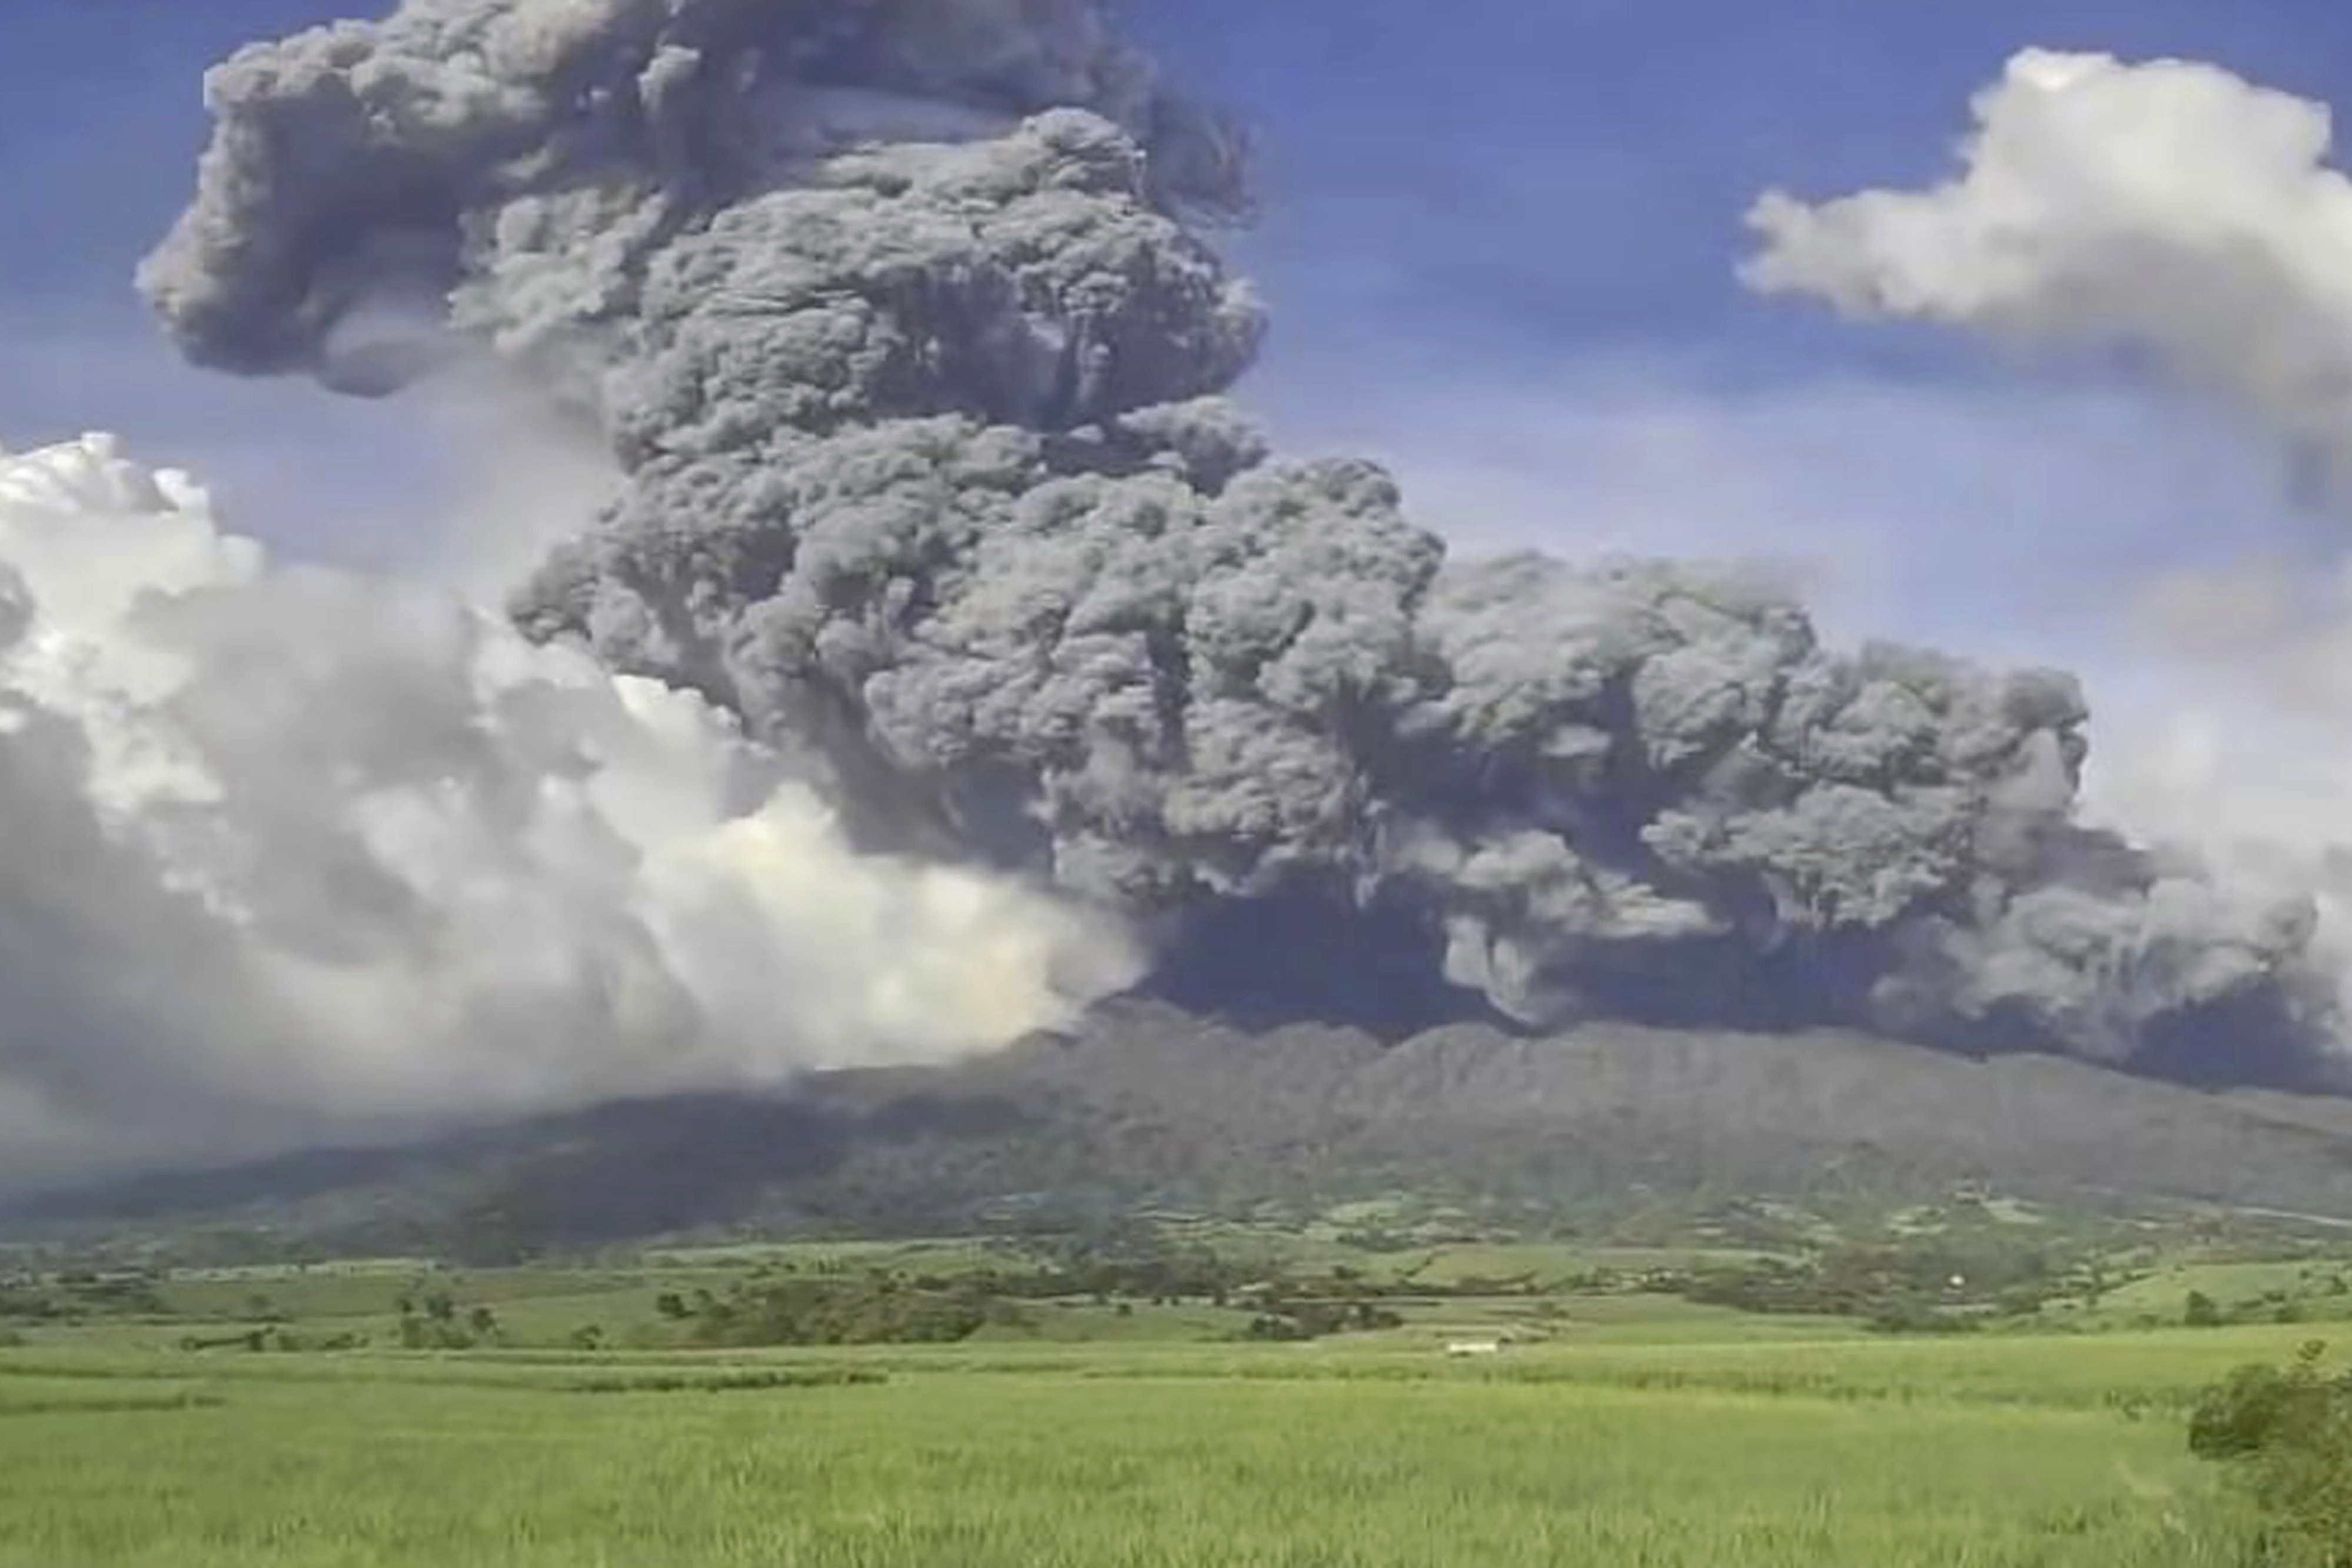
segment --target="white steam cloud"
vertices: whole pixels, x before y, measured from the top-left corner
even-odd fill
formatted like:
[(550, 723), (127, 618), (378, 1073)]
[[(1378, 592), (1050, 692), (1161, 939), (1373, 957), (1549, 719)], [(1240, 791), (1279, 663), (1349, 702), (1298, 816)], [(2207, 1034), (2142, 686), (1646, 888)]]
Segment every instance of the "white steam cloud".
[(660, 1091), (774, 1085), (806, 1068), (942, 1058), (999, 1045), (1132, 979), (1136, 960), (1117, 927), (1000, 876), (859, 854), (822, 801), (699, 699), (599, 669), (581, 653), (531, 645), (502, 623), (428, 585), (268, 563), (258, 544), (224, 533), (190, 480), (134, 467), (96, 437), (0, 462), (0, 1178), (271, 1147)]

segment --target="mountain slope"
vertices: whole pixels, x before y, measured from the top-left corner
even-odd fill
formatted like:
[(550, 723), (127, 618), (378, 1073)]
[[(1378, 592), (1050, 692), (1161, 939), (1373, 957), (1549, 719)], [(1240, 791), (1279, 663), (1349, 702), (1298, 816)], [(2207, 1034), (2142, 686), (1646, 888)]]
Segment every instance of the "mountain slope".
[(1471, 1024), (1431, 1030), (1390, 1046), (1354, 1030), (1304, 1025), (1251, 1033), (1153, 1004), (1105, 1008), (1082, 1029), (951, 1068), (856, 1072), (813, 1080), (788, 1100), (704, 1099), (643, 1103), (453, 1136), (425, 1146), (306, 1156), (233, 1171), (125, 1182), (25, 1206), (5, 1228), (15, 1234), (238, 1227), (340, 1247), (470, 1246), (496, 1250), (739, 1226), (879, 1231), (959, 1228), (1029, 1210), (1096, 1213), (1151, 1203), (1236, 1213), (1408, 1190), (1539, 1207), (1604, 1209), (1636, 1194), (1805, 1195), (1848, 1188), (1925, 1194), (1972, 1180), (2025, 1196), (2191, 1201), (2352, 1218), (2352, 1100), (2196, 1089), (2037, 1055), (1974, 1059), (1854, 1034), (1737, 1035), (1598, 1025), (1540, 1039)]

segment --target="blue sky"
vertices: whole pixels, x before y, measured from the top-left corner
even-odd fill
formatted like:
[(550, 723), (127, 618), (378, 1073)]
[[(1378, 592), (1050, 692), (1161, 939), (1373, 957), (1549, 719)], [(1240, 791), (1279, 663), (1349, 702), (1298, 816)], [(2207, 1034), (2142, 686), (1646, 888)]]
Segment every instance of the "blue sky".
[[(1932, 333), (1839, 323), (1808, 307), (1748, 297), (1733, 279), (1747, 205), (1770, 184), (1814, 197), (1940, 174), (1975, 91), (2026, 44), (2206, 58), (2263, 83), (2352, 107), (2352, 13), (2333, 0), (2221, 6), (2211, 0), (1816, 0), (1783, 6), (1699, 0), (1131, 0), (1130, 23), (1181, 79), (1241, 110), (1265, 142), (1266, 217), (1234, 250), (1276, 309), (1274, 347), (1245, 392), (1288, 443), (1390, 458), (1423, 516), (1468, 545), (1730, 551), (1790, 562), (1840, 633), (1898, 632), (1999, 657), (2113, 661), (2100, 607), (2131, 574), (2255, 549), (2318, 551), (2331, 526), (2286, 503), (2267, 454), (2210, 415), (2073, 368), (1992, 363)], [(230, 47), (348, 8), (293, 0), (6, 0), (0, 30), (0, 441), (16, 447), (95, 426), (123, 431), (142, 456), (193, 467), (216, 485), (236, 520), (291, 552), (391, 557), (431, 497), (435, 432), (409, 413), (337, 401), (301, 385), (234, 383), (177, 368), (130, 294), (129, 269), (177, 208), (204, 127), (197, 94), (202, 67)]]

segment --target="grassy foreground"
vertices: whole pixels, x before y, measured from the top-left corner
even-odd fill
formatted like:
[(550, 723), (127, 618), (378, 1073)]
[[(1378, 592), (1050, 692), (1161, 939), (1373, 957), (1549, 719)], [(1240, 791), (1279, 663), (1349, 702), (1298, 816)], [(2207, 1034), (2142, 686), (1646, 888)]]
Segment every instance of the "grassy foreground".
[(57, 1346), (0, 1353), (0, 1563), (8, 1568), (470, 1565), (1076, 1568), (1601, 1564), (1736, 1568), (1964, 1568), (2231, 1563), (2216, 1477), (2186, 1456), (2178, 1413), (2185, 1394), (2223, 1365), (2276, 1354), (2294, 1331), (2252, 1328), (2220, 1332), (1644, 1343), (1634, 1338), (1532, 1346), (1471, 1365), (1423, 1342), (1246, 1346), (1114, 1343), (707, 1354), (286, 1355), (218, 1358)]

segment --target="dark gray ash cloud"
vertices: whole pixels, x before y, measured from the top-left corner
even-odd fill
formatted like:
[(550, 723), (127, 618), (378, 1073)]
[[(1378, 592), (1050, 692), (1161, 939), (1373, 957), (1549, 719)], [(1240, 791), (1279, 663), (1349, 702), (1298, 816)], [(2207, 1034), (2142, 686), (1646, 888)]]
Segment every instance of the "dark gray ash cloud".
[(2322, 1063), (2333, 1015), (2308, 961), (2309, 905), (2242, 896), (2074, 820), (2086, 708), (2063, 674), (1997, 674), (1916, 649), (1825, 650), (1800, 604), (1725, 570), (1660, 562), (1449, 561), (1373, 465), (1277, 459), (1224, 395), (1259, 350), (1263, 315), (1201, 230), (1247, 213), (1245, 138), (1161, 85), (1087, 0), (413, 0), (382, 23), (345, 23), (240, 53), (210, 79), (217, 127), (194, 203), (142, 279), (183, 350), (202, 363), (383, 391), (465, 343), (491, 345), (604, 433), (626, 479), (622, 497), (516, 592), (522, 628), (711, 697), (819, 773), (866, 844), (1024, 869), (1146, 921), (1176, 948), (1217, 941), (1235, 909), (1276, 907), (1348, 932), (1368, 993), (1409, 968), (1536, 1026), (1598, 1014), (1779, 1024), (1842, 1020), (1965, 1045), (2040, 1047), (2223, 1077)]

